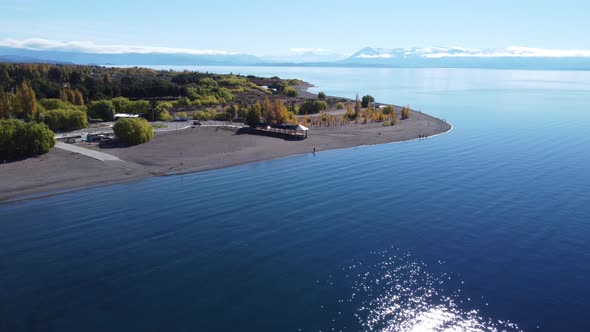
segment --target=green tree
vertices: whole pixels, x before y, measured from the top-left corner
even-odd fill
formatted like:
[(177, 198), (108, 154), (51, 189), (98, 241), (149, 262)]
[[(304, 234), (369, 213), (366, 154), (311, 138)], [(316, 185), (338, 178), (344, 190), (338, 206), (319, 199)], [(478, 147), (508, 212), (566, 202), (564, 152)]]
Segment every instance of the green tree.
[(2, 90), (0, 88), (0, 119), (6, 118), (10, 118), (11, 111), (10, 94), (6, 93)]
[(68, 131), (80, 129), (84, 128), (88, 126), (86, 112), (80, 110), (70, 109), (55, 109), (53, 110), (46, 111), (41, 114), (44, 123), (53, 131)]
[(272, 105), (269, 99), (270, 98), (265, 98), (264, 102), (262, 103), (262, 107), (261, 111), (262, 117), (264, 117), (266, 122), (267, 121), (266, 119), (268, 118), (271, 118), (273, 116), (270, 114), (272, 107)]
[(319, 92), (317, 97), (319, 98), (317, 99), (326, 99), (326, 94), (322, 91), (323, 92)]
[(74, 93), (74, 100), (73, 104), (78, 105), (84, 105), (84, 100), (82, 92), (78, 91), (80, 90), (75, 90)]
[(300, 113), (305, 114), (314, 114), (327, 109), (327, 104), (325, 101), (321, 100), (317, 100), (310, 99), (306, 101), (301, 105), (300, 109)]
[(257, 101), (248, 111), (246, 118), (246, 124), (251, 127), (254, 127), (261, 122), (261, 107), (259, 102)]
[(12, 160), (42, 154), (48, 152), (55, 144), (54, 133), (44, 124), (31, 122), (24, 123), (15, 119), (0, 120), (0, 155), (3, 159)]
[(128, 110), (132, 102), (127, 98), (121, 97), (117, 97), (111, 99), (112, 104), (116, 113), (130, 113)]
[(100, 119), (104, 121), (112, 121), (115, 112), (115, 108), (111, 100), (100, 100), (91, 102), (88, 106), (88, 116), (92, 119)]
[(137, 101), (133, 101), (129, 103), (126, 109), (126, 113), (137, 114), (143, 115), (151, 118), (150, 106), (150, 102), (146, 100), (139, 100)]
[(339, 102), (336, 104), (336, 108), (339, 109), (344, 109), (345, 105), (343, 104), (345, 103)]
[(149, 124), (145, 119), (139, 118), (121, 118), (114, 123), (113, 130), (115, 134), (123, 144), (131, 146), (148, 142), (152, 138), (154, 134), (153, 128)]
[(366, 95), (362, 97), (362, 99), (361, 104), (363, 108), (369, 107), (369, 105), (375, 101), (374, 97), (370, 95)]
[(106, 72), (103, 77), (103, 82), (105, 86), (111, 86), (112, 84), (111, 78), (109, 73), (107, 72)]
[(169, 110), (173, 108), (172, 102), (168, 102), (164, 101), (165, 102), (158, 102), (155, 107), (155, 120), (160, 121), (170, 121), (172, 120), (172, 116), (170, 115)]
[(237, 108), (236, 106), (232, 104), (226, 108), (226, 112), (230, 120), (235, 118), (237, 114)]

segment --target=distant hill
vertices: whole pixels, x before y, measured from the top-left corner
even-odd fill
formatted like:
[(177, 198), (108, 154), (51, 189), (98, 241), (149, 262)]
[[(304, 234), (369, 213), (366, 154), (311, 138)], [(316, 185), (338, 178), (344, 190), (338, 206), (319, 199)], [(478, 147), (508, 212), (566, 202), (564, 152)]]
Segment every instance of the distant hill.
[(305, 51), (283, 57), (277, 56), (261, 57), (245, 54), (193, 54), (171, 53), (89, 53), (78, 51), (37, 50), (9, 47), (0, 47), (0, 62), (97, 64), (95, 65), (136, 65), (140, 66), (159, 65), (181, 65), (260, 66), (344, 67), (381, 67), (404, 68), (465, 68), (563, 70), (590, 70), (590, 51), (561, 51), (516, 47), (497, 49), (471, 49), (456, 47), (398, 48), (390, 49), (366, 47), (347, 57), (324, 52)]
[(60, 64), (66, 64), (66, 62), (62, 62), (49, 60), (30, 57), (18, 55), (0, 55), (0, 62), (11, 63), (39, 63)]
[[(18, 48), (4, 47), (0, 47), (0, 57), (10, 57), (7, 59), (36, 59), (33, 62), (56, 63), (90, 64), (105, 65), (253, 65), (263, 61), (255, 56), (242, 54), (214, 55), (177, 54), (157, 53), (92, 53), (45, 50), (33, 50)], [(25, 62), (31, 62), (33, 61), (22, 61)]]

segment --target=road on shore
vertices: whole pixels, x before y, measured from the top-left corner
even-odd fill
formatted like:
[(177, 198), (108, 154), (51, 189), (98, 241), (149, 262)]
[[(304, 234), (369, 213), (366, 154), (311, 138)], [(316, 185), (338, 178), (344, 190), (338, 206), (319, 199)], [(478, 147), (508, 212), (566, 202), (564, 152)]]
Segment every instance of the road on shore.
[(55, 147), (61, 149), (79, 154), (84, 155), (97, 160), (102, 161), (121, 161), (118, 157), (108, 154), (77, 146), (71, 144), (67, 144), (62, 142), (56, 142)]

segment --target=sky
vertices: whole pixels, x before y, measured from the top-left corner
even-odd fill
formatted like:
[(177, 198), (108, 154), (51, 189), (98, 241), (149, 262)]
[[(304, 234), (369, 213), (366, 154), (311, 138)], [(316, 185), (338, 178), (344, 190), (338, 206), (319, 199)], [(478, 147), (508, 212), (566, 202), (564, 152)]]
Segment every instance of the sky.
[(0, 41), (7, 40), (42, 39), (71, 42), (75, 41), (90, 42), (96, 45), (129, 45), (238, 52), (261, 56), (287, 54), (304, 49), (316, 49), (326, 53), (351, 54), (366, 46), (387, 48), (441, 46), (458, 46), (470, 48), (497, 48), (517, 46), (565, 50), (569, 49), (590, 50), (590, 19), (590, 0), (572, 0), (549, 1), (543, 0), (439, 0), (364, 0), (360, 1), (334, 0), (259, 1), (197, 0), (188, 1), (172, 0), (161, 1), (109, 0), (93, 1), (75, 0), (0, 0)]

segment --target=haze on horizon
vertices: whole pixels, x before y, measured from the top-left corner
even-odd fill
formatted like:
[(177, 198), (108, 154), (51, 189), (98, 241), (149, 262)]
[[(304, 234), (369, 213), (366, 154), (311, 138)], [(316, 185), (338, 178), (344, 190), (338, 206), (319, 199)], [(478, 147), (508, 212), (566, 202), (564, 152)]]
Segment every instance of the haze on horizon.
[(0, 6), (0, 42), (6, 47), (7, 41), (22, 42), (27, 40), (73, 42), (91, 47), (102, 46), (137, 46), (141, 48), (189, 50), (193, 52), (225, 52), (251, 54), (259, 56), (293, 54), (309, 51), (328, 54), (349, 55), (366, 46), (389, 48), (444, 46), (459, 46), (472, 49), (504, 48), (514, 46), (556, 50), (590, 50), (590, 41), (585, 37), (590, 28), (586, 15), (590, 8), (588, 2), (576, 0), (563, 0), (558, 6), (552, 1), (523, 0), (516, 3), (512, 1), (479, 2), (460, 0), (449, 3), (432, 0), (404, 1), (324, 1), (317, 3), (307, 0), (292, 2), (277, 2), (265, 0), (240, 3), (224, 0), (214, 2), (169, 0), (165, 6), (155, 1), (105, 1), (88, 3), (59, 0), (49, 2), (40, 0), (4, 0)]

